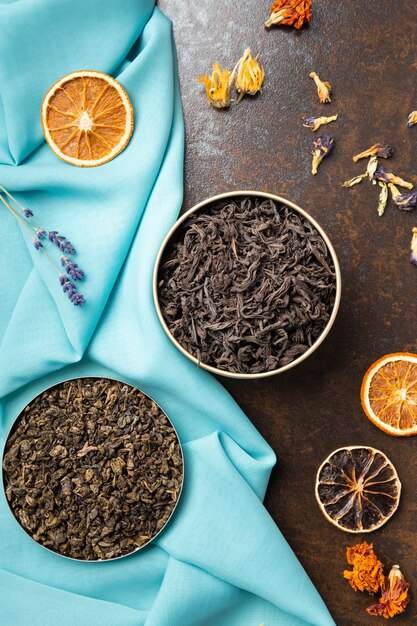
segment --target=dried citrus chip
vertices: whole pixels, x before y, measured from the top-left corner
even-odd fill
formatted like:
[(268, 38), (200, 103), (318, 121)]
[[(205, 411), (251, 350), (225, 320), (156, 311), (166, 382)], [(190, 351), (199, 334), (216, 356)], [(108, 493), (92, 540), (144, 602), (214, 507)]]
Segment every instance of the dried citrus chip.
[(132, 106), (128, 96), (122, 86), (112, 77), (98, 71), (79, 71), (67, 75), (56, 82), (47, 93), (43, 101), (41, 113), (43, 129), (46, 141), (57, 156), (71, 164), (81, 167), (97, 166), (109, 161), (118, 155), (128, 144), (133, 131), (134, 119)]
[(370, 532), (382, 526), (395, 512), (399, 504), (401, 485), (396, 470), (385, 454), (371, 447), (349, 446), (332, 452), (319, 468), (316, 483), (316, 497), (322, 512), (329, 521), (340, 529), (352, 533)]
[(389, 434), (396, 436), (407, 436), (417, 434), (417, 355), (406, 353), (393, 353), (385, 356), (378, 360), (369, 368), (364, 377), (361, 389), (361, 398), (362, 406), (368, 418), (379, 428)]

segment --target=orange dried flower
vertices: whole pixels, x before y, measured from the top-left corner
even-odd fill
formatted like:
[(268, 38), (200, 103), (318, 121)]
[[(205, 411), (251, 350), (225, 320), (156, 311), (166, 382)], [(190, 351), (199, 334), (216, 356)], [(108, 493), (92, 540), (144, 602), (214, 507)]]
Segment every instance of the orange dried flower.
[(383, 572), (383, 565), (378, 559), (373, 550), (373, 545), (366, 542), (346, 548), (346, 554), (347, 562), (354, 567), (352, 570), (345, 570), (343, 574), (355, 591), (368, 591), (372, 593), (377, 593), (384, 583), (385, 579)]
[(409, 583), (407, 583), (398, 565), (394, 565), (387, 579), (386, 578), (382, 587), (382, 595), (378, 603), (368, 608), (367, 611), (370, 615), (381, 616), (388, 619), (404, 612), (410, 600), (409, 589)]
[(300, 29), (305, 23), (310, 21), (312, 13), (312, 0), (275, 0), (270, 10), (270, 18), (265, 22), (265, 26), (268, 28), (274, 25), (287, 25), (292, 26), (297, 29)]

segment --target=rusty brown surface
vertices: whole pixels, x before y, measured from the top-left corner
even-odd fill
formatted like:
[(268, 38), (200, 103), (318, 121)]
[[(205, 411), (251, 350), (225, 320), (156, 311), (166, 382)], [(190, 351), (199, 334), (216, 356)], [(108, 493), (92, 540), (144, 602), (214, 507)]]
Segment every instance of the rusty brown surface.
[[(366, 443), (384, 451), (396, 465), (404, 487), (399, 510), (384, 528), (368, 536), (382, 559), (400, 564), (417, 594), (417, 438), (395, 440), (374, 427), (363, 414), (358, 393), (366, 367), (385, 353), (405, 350), (416, 351), (417, 302), (417, 268), (409, 264), (408, 253), (412, 227), (417, 225), (417, 211), (405, 214), (390, 206), (382, 219), (376, 215), (378, 189), (366, 182), (352, 189), (341, 189), (340, 182), (364, 171), (367, 162), (353, 163), (351, 156), (378, 141), (391, 144), (396, 152), (389, 165), (417, 185), (417, 128), (406, 129), (407, 115), (417, 107), (417, 4), (401, 1), (394, 11), (391, 0), (377, 2), (316, 0), (310, 27), (299, 32), (283, 28), (267, 31), (262, 28), (270, 3), (252, 0), (241, 3), (211, 0), (199, 4), (182, 0), (163, 0), (158, 4), (174, 21), (186, 130), (185, 209), (214, 193), (243, 188), (265, 190), (285, 196), (310, 212), (326, 230), (338, 252), (343, 278), (342, 304), (335, 326), (322, 346), (303, 364), (278, 377), (256, 382), (221, 380), (277, 453), (278, 463), (272, 475), (266, 499), (267, 508), (325, 600), (338, 626), (361, 626), (375, 623), (363, 610), (373, 602), (366, 596), (352, 591), (342, 577), (345, 550), (356, 538), (335, 529), (322, 516), (314, 499), (315, 472), (322, 461), (335, 447)], [(216, 111), (207, 105), (202, 87), (194, 77), (209, 70), (214, 60), (232, 67), (247, 45), (260, 54), (267, 75), (262, 95), (246, 99), (228, 111)], [(302, 115), (330, 115), (339, 113), (339, 121), (323, 129), (337, 138), (334, 153), (324, 161), (316, 178), (310, 175), (310, 146), (315, 134), (302, 126)], [(333, 103), (320, 106), (309, 73), (313, 69), (333, 84)], [(417, 600), (413, 600), (407, 612), (396, 624), (417, 624)]]

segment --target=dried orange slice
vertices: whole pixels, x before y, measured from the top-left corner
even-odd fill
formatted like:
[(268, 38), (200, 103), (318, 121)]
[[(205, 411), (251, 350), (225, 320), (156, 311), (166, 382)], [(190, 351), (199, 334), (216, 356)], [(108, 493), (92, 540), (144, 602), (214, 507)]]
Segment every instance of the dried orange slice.
[(401, 486), (396, 470), (385, 454), (371, 447), (350, 446), (333, 451), (319, 468), (316, 483), (316, 497), (322, 512), (329, 521), (340, 529), (352, 533), (370, 532), (382, 526), (394, 513), (399, 505)]
[(364, 377), (361, 389), (361, 398), (362, 406), (368, 418), (379, 428), (389, 434), (396, 436), (408, 436), (417, 434), (417, 355), (408, 353), (395, 353), (386, 355), (377, 361), (369, 368)]
[(62, 77), (49, 89), (42, 104), (41, 115), (45, 139), (57, 156), (67, 162), (80, 167), (91, 167), (100, 165), (109, 161), (118, 155), (128, 144), (133, 131), (134, 120), (133, 109), (127, 94), (121, 85), (112, 77), (98, 71), (78, 71)]

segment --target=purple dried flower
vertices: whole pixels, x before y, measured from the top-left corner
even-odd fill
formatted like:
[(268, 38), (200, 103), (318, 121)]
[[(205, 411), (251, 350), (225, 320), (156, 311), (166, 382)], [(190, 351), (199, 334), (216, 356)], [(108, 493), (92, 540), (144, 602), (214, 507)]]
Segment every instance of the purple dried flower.
[(327, 117), (321, 116), (323, 117), (305, 117), (303, 125), (304, 127), (311, 128), (313, 132), (317, 131), (321, 125), (327, 124), (333, 121), (337, 121), (338, 115)]
[(47, 231), (41, 228), (37, 228), (39, 229), (36, 229), (36, 234), (38, 239), (45, 239), (47, 236)]
[(328, 135), (322, 135), (317, 138), (313, 143), (313, 149), (312, 153), (313, 157), (312, 162), (312, 173), (313, 175), (317, 174), (319, 164), (320, 164), (324, 157), (328, 155), (332, 149), (334, 144), (334, 138)]
[(43, 245), (39, 239), (35, 238), (33, 240), (33, 244), (36, 250), (40, 250), (38, 249), (43, 248)]
[(30, 218), (33, 217), (34, 214), (33, 213), (30, 209), (26, 208), (22, 210), (22, 212), (26, 218)]
[(61, 266), (65, 267), (66, 271), (70, 277), (74, 280), (83, 280), (84, 275), (83, 269), (79, 268), (78, 264), (73, 262), (67, 257), (64, 254), (61, 258)]
[(374, 180), (379, 180), (388, 183), (392, 183), (409, 189), (413, 189), (413, 184), (409, 183), (398, 176), (394, 174), (393, 170), (387, 167), (380, 165), (376, 170), (373, 176)]
[(414, 193), (403, 194), (392, 200), (399, 210), (409, 211), (415, 208), (417, 201), (417, 192), (412, 192)]

